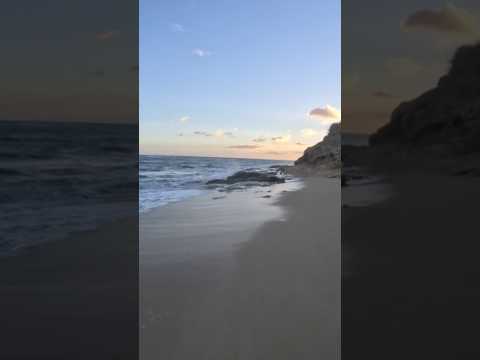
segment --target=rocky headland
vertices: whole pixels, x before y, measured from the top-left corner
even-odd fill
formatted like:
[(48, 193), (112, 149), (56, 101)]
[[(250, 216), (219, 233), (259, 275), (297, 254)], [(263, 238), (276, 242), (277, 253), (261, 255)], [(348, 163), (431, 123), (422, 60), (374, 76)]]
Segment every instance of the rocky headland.
[(367, 163), (373, 167), (388, 169), (402, 169), (404, 165), (413, 168), (438, 171), (456, 174), (462, 174), (479, 172), (480, 162), (480, 44), (460, 47), (454, 54), (449, 71), (438, 82), (437, 86), (412, 100), (401, 103), (392, 113), (389, 123), (370, 136), (370, 149), (344, 148), (345, 160), (354, 162)]
[(293, 175), (301, 176), (324, 175), (331, 177), (337, 177), (340, 175), (341, 163), (341, 132), (340, 123), (335, 123), (330, 126), (328, 134), (326, 135), (324, 139), (315, 145), (306, 149), (301, 157), (295, 161), (294, 166), (284, 167), (285, 171)]

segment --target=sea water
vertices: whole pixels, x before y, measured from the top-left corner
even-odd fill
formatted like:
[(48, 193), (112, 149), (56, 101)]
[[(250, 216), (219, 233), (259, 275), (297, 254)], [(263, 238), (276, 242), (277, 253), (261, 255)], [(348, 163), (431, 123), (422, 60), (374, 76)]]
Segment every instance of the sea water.
[(15, 255), (19, 250), (49, 241), (67, 238), (72, 233), (91, 229), (116, 219), (128, 216), (136, 216), (141, 212), (195, 196), (208, 191), (206, 181), (217, 178), (223, 178), (241, 170), (263, 171), (274, 165), (290, 164), (286, 161), (145, 155), (138, 155), (138, 126), (134, 125), (25, 121), (0, 121), (0, 256)]
[(64, 238), (71, 233), (94, 228), (100, 224), (110, 221), (118, 217), (129, 216), (138, 209), (138, 126), (131, 125), (26, 121), (0, 121), (0, 256), (16, 254), (20, 249), (45, 242)]
[(205, 193), (208, 189), (206, 182), (213, 179), (222, 179), (239, 171), (246, 170), (261, 172), (268, 171), (272, 165), (290, 165), (290, 161), (246, 159), (181, 156), (140, 155), (140, 183), (139, 206), (141, 212), (185, 199)]

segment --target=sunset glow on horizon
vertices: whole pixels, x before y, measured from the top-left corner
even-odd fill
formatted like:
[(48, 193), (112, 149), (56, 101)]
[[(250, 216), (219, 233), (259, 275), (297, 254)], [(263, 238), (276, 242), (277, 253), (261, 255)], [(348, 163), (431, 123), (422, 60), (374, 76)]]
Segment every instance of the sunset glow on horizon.
[[(334, 1), (319, 3), (315, 1), (285, 1), (281, 3), (248, 1), (241, 3), (218, 1), (203, 2), (182, 0), (174, 3), (147, 1), (141, 3), (140, 61), (140, 153), (145, 154), (179, 155), (294, 160), (300, 156), (306, 148), (319, 142), (326, 134), (331, 123), (340, 121), (340, 4)], [(318, 14), (323, 14), (322, 21), (318, 21)]]

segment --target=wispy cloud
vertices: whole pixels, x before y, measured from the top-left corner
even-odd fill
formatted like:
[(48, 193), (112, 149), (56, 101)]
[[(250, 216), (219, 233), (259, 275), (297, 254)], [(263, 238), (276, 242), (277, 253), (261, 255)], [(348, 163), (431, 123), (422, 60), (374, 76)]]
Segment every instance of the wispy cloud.
[(287, 135), (285, 136), (281, 136), (273, 137), (271, 138), (272, 142), (279, 144), (284, 144), (290, 142), (291, 139), (291, 135)]
[(233, 149), (257, 149), (263, 147), (260, 145), (231, 145), (233, 146), (228, 146), (228, 148)]
[(259, 137), (254, 139), (251, 141), (258, 143), (266, 142), (267, 140), (267, 138), (263, 137)]
[(214, 136), (221, 138), (224, 137), (229, 137), (233, 138), (236, 136), (230, 131), (225, 131), (222, 129), (218, 129), (214, 132)]
[(212, 52), (208, 50), (204, 49), (197, 48), (193, 50), (192, 49), (192, 54), (199, 57), (204, 57), (211, 56), (212, 54)]
[(221, 129), (217, 129), (215, 132), (211, 133), (212, 132), (202, 131), (195, 131), (193, 134), (195, 135), (207, 137), (214, 137), (221, 138), (228, 137), (233, 138), (236, 136), (232, 133), (234, 132), (226, 131), (225, 131)]
[(193, 134), (195, 135), (207, 137), (211, 137), (214, 135), (210, 133), (209, 132), (201, 131), (195, 131)]
[(280, 151), (270, 150), (272, 151), (268, 151), (262, 152), (262, 154), (267, 155), (282, 156), (286, 156), (294, 154), (295, 155), (299, 154), (299, 152), (297, 151)]
[(188, 116), (184, 116), (179, 119), (177, 120), (181, 123), (184, 124), (190, 121), (191, 118)]
[(339, 120), (341, 116), (341, 111), (332, 106), (327, 104), (325, 107), (322, 107), (316, 108), (310, 111), (309, 115), (313, 117), (319, 117), (328, 119)]
[(419, 10), (411, 14), (403, 21), (402, 26), (403, 30), (412, 30), (419, 29), (449, 33), (466, 34), (473, 34), (477, 32), (477, 29), (475, 25), (475, 20), (468, 11), (450, 4), (448, 4), (442, 8), (434, 9), (425, 9)]
[(296, 145), (301, 146), (306, 146), (306, 144), (300, 142), (296, 142)]
[(172, 23), (168, 25), (170, 26), (169, 27), (170, 31), (175, 32), (173, 33), (178, 33), (185, 32), (185, 27), (182, 25), (178, 23)]

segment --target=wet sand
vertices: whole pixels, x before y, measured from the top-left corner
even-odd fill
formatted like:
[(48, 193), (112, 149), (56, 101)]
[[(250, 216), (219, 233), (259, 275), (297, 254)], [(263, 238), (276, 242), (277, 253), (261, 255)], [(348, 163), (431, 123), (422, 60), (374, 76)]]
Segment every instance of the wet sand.
[[(315, 178), (307, 181), (303, 189), (272, 198), (250, 197), (244, 193), (230, 194), (219, 202), (197, 200), (175, 204), (167, 208), (140, 218), (141, 238), (141, 312), (140, 354), (142, 359), (273, 359), (339, 359), (340, 340), (340, 179)], [(165, 253), (161, 251), (166, 248), (176, 250)], [(163, 245), (178, 243), (175, 247)]]

